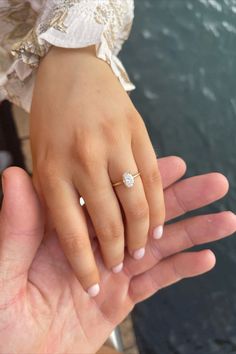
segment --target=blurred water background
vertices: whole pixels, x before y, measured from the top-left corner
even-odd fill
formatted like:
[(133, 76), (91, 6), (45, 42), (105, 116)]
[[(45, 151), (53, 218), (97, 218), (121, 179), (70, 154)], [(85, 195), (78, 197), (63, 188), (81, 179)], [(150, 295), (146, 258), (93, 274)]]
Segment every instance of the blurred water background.
[[(231, 185), (230, 194), (222, 201), (204, 210), (212, 212), (227, 209), (236, 210), (236, 22), (236, 0), (136, 0), (136, 15), (131, 37), (123, 52), (122, 57), (137, 88), (132, 95), (132, 99), (145, 120), (154, 145), (161, 156), (178, 155), (186, 160), (188, 167), (187, 176), (214, 171), (220, 171), (228, 177)], [(216, 269), (208, 275), (192, 280), (187, 280), (157, 294), (148, 301), (137, 306), (133, 314), (136, 334), (141, 354), (207, 354), (218, 353), (223, 354), (236, 353), (236, 238), (231, 238), (210, 246), (215, 252), (218, 260)]]

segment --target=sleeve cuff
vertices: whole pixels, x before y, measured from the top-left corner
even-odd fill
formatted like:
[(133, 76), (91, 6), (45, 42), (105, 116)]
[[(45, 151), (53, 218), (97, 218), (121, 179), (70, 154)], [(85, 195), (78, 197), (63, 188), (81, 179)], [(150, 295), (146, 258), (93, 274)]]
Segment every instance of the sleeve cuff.
[(65, 48), (80, 48), (92, 45), (96, 45), (96, 53), (97, 57), (107, 62), (110, 66), (116, 76), (120, 81), (124, 89), (130, 91), (136, 88), (130, 80), (126, 71), (121, 62), (117, 56), (121, 48), (124, 41), (128, 38), (133, 19), (133, 1), (127, 0), (116, 0), (112, 2), (105, 0), (94, 0), (90, 1), (84, 0), (66, 0), (68, 1), (57, 0), (55, 5), (55, 1), (48, 1), (41, 12), (33, 29), (20, 41), (13, 45), (11, 53), (16, 59), (15, 63), (12, 67), (20, 80), (23, 81), (27, 79), (38, 66), (41, 58), (45, 56), (52, 45)]

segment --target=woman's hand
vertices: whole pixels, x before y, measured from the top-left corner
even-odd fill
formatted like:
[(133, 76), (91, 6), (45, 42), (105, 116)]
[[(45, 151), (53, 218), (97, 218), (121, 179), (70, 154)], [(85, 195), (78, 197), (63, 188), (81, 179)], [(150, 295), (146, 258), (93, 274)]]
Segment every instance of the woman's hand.
[[(148, 240), (146, 255), (138, 263), (127, 255), (123, 271), (116, 275), (106, 269), (103, 264), (100, 251), (96, 244), (96, 239), (92, 240), (98, 265), (101, 275), (101, 292), (95, 299), (91, 299), (83, 289), (65, 257), (54, 232), (49, 232), (41, 243), (44, 233), (44, 222), (41, 208), (29, 178), (24, 171), (17, 168), (9, 168), (4, 174), (4, 201), (0, 219), (0, 353), (41, 353), (96, 353), (113, 329), (131, 310), (135, 304), (162, 288), (187, 277), (198, 275), (211, 269), (215, 263), (214, 255), (209, 250), (191, 253), (183, 251), (193, 246), (217, 240), (234, 232), (236, 228), (236, 216), (230, 212), (200, 216), (165, 226), (165, 237), (158, 241)], [(159, 164), (163, 180), (168, 221), (191, 210), (199, 208), (224, 196), (228, 187), (226, 179), (218, 173), (195, 177), (175, 183), (173, 183), (185, 173), (185, 167), (182, 161), (176, 158), (161, 159)]]
[[(63, 249), (82, 285), (92, 295), (96, 295), (99, 290), (99, 276), (91, 247), (85, 216), (79, 202), (79, 197), (83, 197), (98, 238), (105, 265), (116, 273), (122, 270), (125, 245), (134, 259), (140, 259), (144, 256), (148, 235), (158, 238), (162, 236), (165, 213), (162, 184), (155, 154), (143, 121), (128, 96), (107, 64), (95, 56), (94, 47), (82, 49), (64, 49), (53, 47), (42, 61), (38, 70), (31, 111), (31, 138), (33, 161), (33, 174), (36, 187), (47, 208), (55, 226)], [(142, 176), (136, 177), (134, 188), (127, 188), (122, 184), (114, 188), (111, 184), (122, 180), (122, 174), (127, 171), (135, 174), (139, 171)]]

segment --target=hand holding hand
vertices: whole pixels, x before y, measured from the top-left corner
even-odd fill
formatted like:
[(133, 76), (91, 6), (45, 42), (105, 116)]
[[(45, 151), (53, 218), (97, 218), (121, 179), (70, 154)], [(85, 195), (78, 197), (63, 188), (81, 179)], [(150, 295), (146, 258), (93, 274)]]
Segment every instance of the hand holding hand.
[[(42, 61), (38, 70), (31, 111), (31, 139), (33, 159), (33, 172), (35, 185), (48, 210), (56, 228), (62, 247), (80, 282), (91, 294), (95, 294), (94, 289), (98, 289), (99, 277), (90, 242), (84, 213), (79, 203), (79, 197), (83, 197), (88, 212), (97, 235), (105, 265), (116, 273), (122, 270), (125, 246), (136, 260), (144, 256), (148, 235), (158, 238), (162, 236), (165, 213), (162, 184), (155, 154), (143, 121), (126, 93), (108, 65), (96, 57), (93, 47), (75, 50), (53, 47)], [(113, 188), (112, 184), (122, 179), (122, 174), (127, 171), (133, 174), (140, 172), (141, 176), (136, 178), (134, 188), (127, 188), (122, 184)]]
[[(117, 324), (130, 312), (136, 303), (150, 296), (158, 290), (184, 278), (198, 275), (211, 269), (215, 263), (215, 257), (210, 250), (189, 253), (184, 251), (196, 244), (201, 244), (222, 238), (234, 232), (236, 228), (236, 216), (229, 211), (213, 215), (205, 215), (187, 219), (165, 227), (165, 237), (159, 241), (152, 239), (148, 241), (146, 254), (139, 263), (127, 255), (123, 270), (118, 274), (109, 271), (104, 267), (99, 249), (93, 237), (93, 244), (96, 258), (101, 275), (101, 293), (95, 298), (90, 298), (81, 285), (64, 255), (55, 232), (51, 232), (44, 238), (42, 211), (30, 180), (24, 171), (17, 168), (10, 168), (4, 172), (4, 200), (0, 220), (0, 354), (11, 352), (23, 353), (74, 353), (81, 352), (90, 354), (97, 351)], [(165, 198), (168, 221), (191, 210), (204, 206), (224, 196), (228, 188), (227, 180), (219, 174), (211, 174), (190, 178), (176, 183), (186, 170), (182, 161), (176, 158), (160, 159), (159, 163), (165, 190)]]

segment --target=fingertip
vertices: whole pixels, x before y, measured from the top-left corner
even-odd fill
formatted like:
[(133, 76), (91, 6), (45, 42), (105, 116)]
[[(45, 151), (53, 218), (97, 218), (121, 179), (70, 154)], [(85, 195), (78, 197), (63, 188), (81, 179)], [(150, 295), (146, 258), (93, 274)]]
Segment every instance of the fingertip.
[(236, 226), (236, 214), (234, 212), (230, 211), (225, 211), (221, 213), (224, 215), (225, 219), (226, 222), (227, 220), (227, 224), (228, 223), (232, 224), (231, 223)]
[(171, 156), (170, 158), (174, 161), (172, 161), (175, 166), (174, 167), (178, 169), (180, 171), (184, 173), (186, 172), (187, 168), (186, 162), (180, 157), (176, 156)]
[(173, 170), (176, 172), (183, 174), (186, 172), (187, 168), (186, 162), (180, 157), (176, 156), (172, 155), (174, 156), (169, 156), (157, 159), (158, 163), (163, 163), (163, 162), (167, 163), (173, 166)]
[(220, 191), (220, 193), (222, 196), (228, 193), (229, 187), (229, 182), (227, 178), (222, 174), (217, 172), (213, 172), (215, 173), (211, 173), (210, 176), (214, 178), (214, 184)]
[[(184, 277), (186, 276), (188, 277), (197, 276), (205, 273), (210, 271), (215, 266), (216, 262), (216, 258), (213, 252), (212, 251), (208, 249), (209, 250), (203, 250), (198, 252), (188, 253), (184, 253), (181, 255), (185, 255), (181, 259), (181, 267)], [(186, 265), (189, 263), (189, 266)]]
[(136, 260), (141, 260), (144, 256), (145, 255), (145, 251), (146, 251), (144, 247), (141, 248), (136, 250), (132, 252), (132, 257)]
[(96, 297), (99, 293), (100, 291), (100, 287), (98, 283), (97, 283), (93, 285), (87, 289), (87, 291), (88, 295), (92, 298)]
[(179, 179), (185, 174), (186, 170), (186, 163), (180, 158), (175, 156), (171, 156), (169, 157), (165, 157), (157, 160), (158, 162), (158, 166), (161, 174), (163, 187), (164, 189), (168, 187)]
[(26, 230), (35, 229), (36, 227), (41, 228), (40, 223), (43, 225), (43, 215), (42, 210), (40, 206), (38, 198), (36, 194), (30, 177), (27, 172), (22, 169), (18, 167), (10, 167), (3, 171), (2, 179), (3, 181), (4, 194), (2, 212), (4, 212), (11, 221), (11, 225), (18, 228), (20, 230), (24, 229)]
[(15, 180), (19, 178), (20, 179), (26, 177), (28, 178), (29, 177), (26, 171), (19, 167), (15, 166), (12, 166), (7, 168), (3, 171), (2, 176), (5, 180), (9, 180), (8, 179), (13, 177), (14, 179)]
[(116, 266), (112, 268), (112, 272), (116, 274), (120, 273), (122, 271), (123, 267), (123, 262), (122, 262)]
[(202, 257), (204, 255), (205, 258), (202, 259), (202, 263), (205, 265), (206, 271), (209, 271), (215, 267), (216, 263), (216, 257), (214, 253), (212, 252), (214, 251), (212, 251), (208, 249), (209, 250), (205, 250), (201, 252)]
[(162, 238), (163, 234), (163, 232), (164, 230), (162, 225), (161, 225), (157, 227), (153, 230), (153, 238), (156, 240), (158, 240)]
[(26, 188), (32, 188), (30, 178), (26, 171), (21, 168), (13, 166), (8, 168), (3, 171), (2, 176), (3, 191), (5, 196), (5, 193), (8, 193), (8, 199), (10, 199), (11, 194), (14, 198), (14, 200), (20, 198)]
[(233, 234), (236, 230), (236, 215), (231, 211), (223, 211), (216, 215), (219, 219), (218, 226), (218, 230), (220, 230), (222, 234), (227, 235)]

